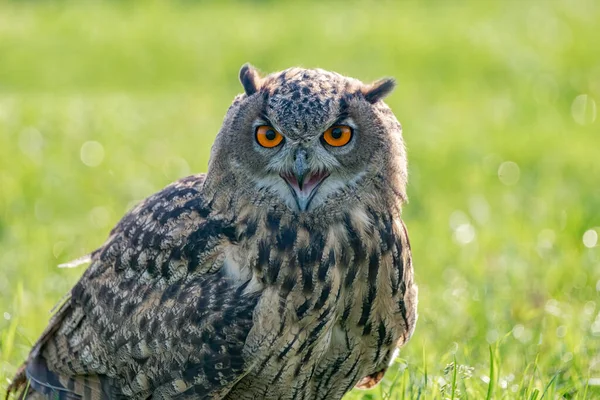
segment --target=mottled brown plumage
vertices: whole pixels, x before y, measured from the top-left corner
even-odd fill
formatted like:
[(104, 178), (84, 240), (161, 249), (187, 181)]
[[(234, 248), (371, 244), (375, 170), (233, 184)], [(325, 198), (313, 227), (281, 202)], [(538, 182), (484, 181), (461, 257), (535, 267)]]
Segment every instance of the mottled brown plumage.
[[(52, 319), (9, 389), (13, 392), (24, 389), (27, 398), (102, 399), (132, 398), (281, 399), (338, 399), (355, 386), (369, 388), (381, 380), (396, 348), (409, 340), (416, 322), (416, 295), (407, 230), (401, 219), (401, 207), (406, 197), (406, 160), (400, 125), (382, 99), (394, 87), (391, 79), (368, 84), (327, 71), (294, 68), (261, 78), (251, 66), (244, 66), (239, 74), (246, 93), (235, 97), (213, 147), (208, 173), (182, 179), (142, 202), (125, 216), (112, 231), (105, 244), (91, 254), (91, 264)], [(353, 132), (351, 141), (343, 147), (332, 147), (323, 141), (323, 132), (333, 125), (350, 126)], [(270, 125), (286, 138), (275, 148), (264, 148), (256, 143), (255, 132), (258, 125)]]

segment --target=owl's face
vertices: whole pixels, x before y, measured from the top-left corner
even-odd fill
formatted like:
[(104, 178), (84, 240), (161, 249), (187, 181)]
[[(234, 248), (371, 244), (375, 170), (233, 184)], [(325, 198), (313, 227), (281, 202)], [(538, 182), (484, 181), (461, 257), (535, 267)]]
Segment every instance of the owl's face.
[(295, 68), (261, 78), (250, 66), (244, 66), (240, 74), (246, 93), (235, 100), (227, 115), (225, 122), (213, 149), (209, 176), (216, 169), (224, 169), (235, 177), (236, 186), (246, 195), (261, 201), (265, 199), (283, 202), (292, 212), (305, 213), (333, 205), (340, 207), (339, 201), (351, 200), (357, 192), (366, 190), (371, 180), (388, 176), (391, 188), (400, 184), (403, 193), (406, 173), (404, 150), (400, 125), (389, 109), (381, 100), (393, 87), (393, 80), (382, 80), (368, 86), (357, 80), (326, 71)]

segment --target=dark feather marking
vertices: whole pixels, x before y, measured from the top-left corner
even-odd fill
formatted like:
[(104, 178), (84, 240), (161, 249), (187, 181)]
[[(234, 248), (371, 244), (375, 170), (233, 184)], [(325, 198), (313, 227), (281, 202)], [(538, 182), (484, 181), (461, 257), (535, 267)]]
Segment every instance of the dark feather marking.
[(303, 292), (307, 294), (312, 292), (314, 287), (313, 280), (313, 273), (312, 262), (311, 264), (312, 259), (309, 248), (300, 248), (297, 252), (298, 263), (301, 269), (302, 274), (303, 288)]
[(330, 309), (328, 308), (321, 313), (317, 319), (320, 322), (311, 331), (308, 336), (306, 341), (302, 343), (298, 351), (300, 354), (306, 347), (310, 347), (318, 338), (320, 333), (328, 322), (328, 318), (324, 317), (329, 313)]
[(347, 385), (342, 393), (345, 393), (351, 390), (356, 384), (359, 371), (359, 369), (356, 369), (356, 370), (352, 377), (349, 381), (348, 385)]
[(130, 317), (132, 313), (135, 309), (136, 308), (136, 304), (132, 301), (129, 301), (131, 302), (125, 303), (122, 307), (122, 315), (125, 317)]
[(331, 292), (331, 282), (327, 282), (324, 286), (318, 299), (314, 306), (314, 310), (319, 310), (323, 307), (327, 300)]
[(346, 307), (345, 305), (344, 311), (340, 320), (342, 326), (345, 327), (349, 317), (350, 313), (352, 309), (352, 302), (350, 301), (351, 302), (347, 302)]
[(284, 277), (279, 294), (280, 298), (279, 311), (280, 315), (283, 315), (285, 308), (287, 298), (289, 294), (293, 289), (296, 284), (296, 276), (290, 274)]
[(289, 251), (293, 248), (296, 238), (297, 234), (297, 230), (290, 226), (286, 226), (278, 233), (276, 237), (277, 243), (278, 248), (283, 251)]
[(335, 254), (333, 248), (331, 248), (328, 257), (321, 261), (317, 272), (317, 276), (318, 280), (322, 282), (325, 281), (328, 272), (330, 268), (334, 265), (335, 265)]
[(363, 336), (369, 336), (372, 330), (372, 324), (373, 323), (369, 322), (364, 326), (363, 331)]
[(381, 320), (379, 324), (378, 331), (377, 349), (373, 362), (377, 361), (380, 355), (387, 333), (385, 328), (385, 324), (383, 320)]
[(277, 256), (271, 257), (266, 274), (266, 283), (273, 284), (277, 282), (278, 277), (283, 261), (280, 255), (275, 255)]
[(351, 265), (352, 259), (352, 253), (345, 247), (344, 246), (341, 250), (338, 263), (337, 264), (342, 270), (347, 268)]
[[(406, 313), (406, 308), (403, 296), (398, 303), (399, 308), (399, 312), (400, 312), (404, 322), (406, 328), (408, 329), (409, 326)], [(403, 294), (404, 294), (406, 289), (404, 280), (401, 285), (401, 289)]]
[(273, 355), (271, 352), (265, 359), (261, 362), (256, 371), (256, 375), (259, 376), (260, 376), (265, 367), (267, 366)]
[(253, 237), (256, 234), (258, 226), (256, 219), (251, 218), (246, 221), (245, 228), (241, 235), (241, 237), (245, 238), (249, 238)]
[(352, 263), (349, 269), (345, 278), (344, 284), (346, 288), (350, 288), (350, 287), (353, 283), (357, 275), (359, 266), (355, 263)]
[(267, 214), (267, 226), (269, 230), (274, 231), (278, 231), (279, 229), (280, 224), (281, 220), (281, 215), (278, 213), (272, 212)]
[(392, 249), (394, 245), (394, 238), (392, 224), (390, 218), (384, 218), (382, 222), (383, 222), (383, 226), (379, 228), (379, 233), (381, 240), (381, 244), (382, 248), (381, 249), (382, 253), (386, 253)]
[(310, 242), (309, 246), (310, 252), (310, 263), (314, 264), (321, 260), (325, 246), (326, 242), (326, 238), (322, 232), (313, 232), (310, 236)]
[(314, 347), (312, 347), (308, 349), (308, 350), (302, 358), (302, 362), (299, 364), (306, 364), (311, 357), (313, 352)]
[(194, 232), (190, 234), (187, 242), (183, 247), (181, 253), (188, 261), (188, 271), (193, 272), (198, 266), (198, 260), (200, 255), (207, 251), (209, 244), (215, 245), (218, 242), (213, 239), (219, 237), (227, 237), (231, 242), (235, 242), (236, 238), (234, 227), (222, 220), (207, 220), (197, 228)]
[(191, 210), (195, 210), (199, 215), (202, 218), (206, 218), (210, 215), (211, 209), (205, 203), (201, 198), (197, 197), (189, 200), (183, 205), (183, 207)]
[(270, 246), (268, 242), (263, 240), (258, 243), (258, 260), (256, 268), (257, 267), (258, 271), (262, 271), (268, 264), (269, 263), (270, 251), (271, 251)]
[(291, 349), (298, 338), (298, 334), (297, 333), (294, 337), (279, 354), (278, 357), (279, 360), (283, 360), (283, 359), (288, 353)]
[(349, 288), (352, 284), (358, 272), (358, 267), (363, 263), (366, 258), (366, 251), (358, 233), (352, 224), (350, 215), (347, 212), (344, 217), (344, 225), (347, 231), (349, 239), (349, 244), (354, 252), (354, 256), (344, 282), (346, 288)]
[(393, 262), (395, 269), (396, 267), (397, 275), (392, 281), (392, 295), (395, 296), (398, 292), (399, 284), (403, 279), (404, 265), (402, 257), (402, 243), (399, 237), (395, 242), (394, 249), (392, 253)]
[(325, 368), (324, 372), (330, 372), (325, 380), (323, 376), (320, 377), (318, 386), (317, 387), (317, 394), (322, 392), (321, 388), (327, 388), (333, 376), (336, 375), (339, 370), (347, 360), (347, 356), (342, 355), (337, 357), (333, 364), (326, 369)]
[(159, 223), (164, 224), (170, 220), (178, 219), (181, 215), (188, 214), (193, 210), (187, 208), (183, 205), (176, 208), (172, 210), (163, 211), (154, 217)]
[(370, 257), (369, 262), (368, 275), (368, 279), (367, 277), (369, 287), (368, 289), (367, 296), (363, 300), (361, 318), (359, 319), (358, 326), (364, 326), (367, 322), (369, 318), (372, 306), (376, 296), (377, 290), (377, 278), (379, 266), (379, 258), (377, 253), (373, 253)]
[(284, 371), (287, 365), (286, 363), (281, 363), (280, 367), (278, 371), (275, 375), (271, 380), (271, 385), (275, 384), (280, 378)]
[(355, 369), (356, 369), (361, 358), (362, 357), (357, 357), (355, 361), (350, 368), (346, 373), (344, 376), (346, 378), (350, 377), (351, 374), (353, 374)]
[(310, 299), (308, 299), (303, 302), (303, 303), (296, 311), (297, 318), (300, 320), (305, 316), (307, 311), (309, 310), (311, 302), (310, 303)]

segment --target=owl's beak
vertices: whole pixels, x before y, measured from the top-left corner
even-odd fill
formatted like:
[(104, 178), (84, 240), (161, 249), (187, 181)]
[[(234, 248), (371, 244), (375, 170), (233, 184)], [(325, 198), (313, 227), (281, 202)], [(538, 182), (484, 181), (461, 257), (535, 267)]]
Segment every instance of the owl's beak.
[(294, 162), (293, 171), (281, 174), (281, 176), (286, 182), (290, 188), (294, 196), (299, 209), (305, 212), (308, 208), (312, 199), (313, 198), (322, 182), (329, 176), (329, 173), (321, 171), (317, 172), (311, 172), (308, 168), (305, 150), (301, 150), (296, 153), (296, 156)]
[(308, 172), (304, 174), (288, 173), (280, 175), (286, 182), (290, 188), (300, 211), (305, 211), (309, 208), (310, 203), (322, 182), (330, 175), (325, 172), (314, 173)]

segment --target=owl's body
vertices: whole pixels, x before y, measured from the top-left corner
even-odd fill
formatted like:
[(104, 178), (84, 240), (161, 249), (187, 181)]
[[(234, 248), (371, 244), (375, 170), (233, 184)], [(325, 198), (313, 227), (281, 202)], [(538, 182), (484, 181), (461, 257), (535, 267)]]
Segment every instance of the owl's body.
[[(208, 175), (191, 176), (173, 184), (138, 205), (115, 227), (105, 244), (91, 255), (91, 264), (41, 337), (11, 389), (29, 380), (29, 398), (40, 397), (98, 399), (102, 398), (313, 399), (339, 399), (356, 385), (369, 388), (381, 379), (396, 348), (410, 339), (416, 320), (416, 296), (408, 237), (399, 212), (405, 198), (406, 164), (399, 123), (381, 99), (391, 88), (387, 80), (370, 85), (321, 70), (290, 69), (261, 79), (252, 68), (244, 67), (240, 74), (246, 93), (237, 97), (228, 112), (212, 152)], [(321, 135), (333, 126), (351, 127), (351, 140), (338, 147), (341, 130), (333, 133), (334, 141)], [(266, 137), (279, 142), (273, 147), (264, 141), (255, 142), (262, 126), (270, 127)]]

